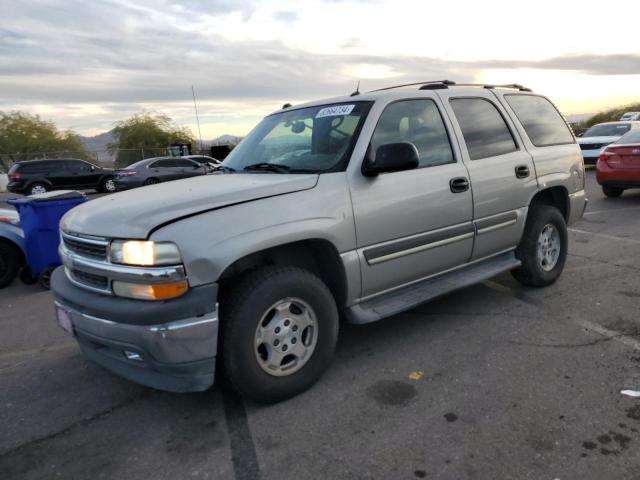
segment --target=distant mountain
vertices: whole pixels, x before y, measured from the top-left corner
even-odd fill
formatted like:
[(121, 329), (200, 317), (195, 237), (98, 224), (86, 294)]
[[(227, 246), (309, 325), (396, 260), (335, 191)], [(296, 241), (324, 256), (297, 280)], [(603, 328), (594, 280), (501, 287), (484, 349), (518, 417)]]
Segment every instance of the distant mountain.
[(112, 131), (110, 131), (91, 137), (79, 136), (81, 142), (85, 148), (92, 156), (96, 157), (96, 161), (111, 163), (114, 161), (114, 157), (107, 152), (107, 148), (109, 144), (114, 142), (115, 138)]
[(226, 134), (225, 134), (216, 138), (209, 143), (214, 146), (219, 145), (236, 145), (241, 141), (242, 137)]

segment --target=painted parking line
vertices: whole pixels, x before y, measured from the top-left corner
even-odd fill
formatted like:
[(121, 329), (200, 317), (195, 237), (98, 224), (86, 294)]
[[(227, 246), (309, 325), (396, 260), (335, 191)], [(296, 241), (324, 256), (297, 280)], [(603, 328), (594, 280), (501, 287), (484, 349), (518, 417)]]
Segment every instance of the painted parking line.
[(608, 209), (592, 211), (588, 211), (583, 214), (583, 216), (592, 215), (596, 215), (606, 213), (608, 213), (624, 211), (640, 209), (640, 205), (638, 206), (626, 207), (622, 208), (612, 209)]
[(610, 235), (599, 233), (591, 232), (583, 230), (572, 228), (568, 228), (569, 231), (576, 233), (583, 234), (605, 239), (610, 240), (620, 241), (640, 245), (640, 240)]
[[(614, 330), (611, 330), (591, 321), (580, 318), (575, 318), (575, 312), (571, 312), (572, 322), (583, 328), (599, 335), (607, 339), (618, 342), (634, 349), (640, 351), (640, 341), (633, 337)], [(481, 282), (485, 286), (496, 291), (509, 295), (523, 302), (547, 311), (551, 314), (557, 314), (560, 312), (554, 312), (548, 309), (546, 303), (531, 296), (522, 290), (505, 285), (492, 280)]]

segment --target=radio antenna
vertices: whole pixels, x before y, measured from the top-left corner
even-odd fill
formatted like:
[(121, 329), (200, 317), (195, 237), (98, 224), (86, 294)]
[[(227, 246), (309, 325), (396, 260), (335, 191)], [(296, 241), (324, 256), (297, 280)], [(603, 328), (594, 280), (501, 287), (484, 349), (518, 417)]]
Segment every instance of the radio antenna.
[(350, 95), (351, 97), (355, 96), (360, 95), (359, 86), (360, 88), (360, 80), (358, 80), (357, 86), (355, 91)]

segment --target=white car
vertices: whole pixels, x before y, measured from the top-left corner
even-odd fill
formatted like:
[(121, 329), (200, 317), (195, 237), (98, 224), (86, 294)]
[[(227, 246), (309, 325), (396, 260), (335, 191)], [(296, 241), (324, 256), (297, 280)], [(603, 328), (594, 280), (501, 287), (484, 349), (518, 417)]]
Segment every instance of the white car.
[(581, 149), (585, 165), (595, 165), (602, 151), (611, 143), (617, 140), (632, 129), (640, 129), (640, 121), (619, 122), (609, 122), (597, 124), (589, 128), (581, 137), (577, 139)]
[(640, 120), (640, 112), (625, 112), (620, 119), (620, 121), (636, 121)]

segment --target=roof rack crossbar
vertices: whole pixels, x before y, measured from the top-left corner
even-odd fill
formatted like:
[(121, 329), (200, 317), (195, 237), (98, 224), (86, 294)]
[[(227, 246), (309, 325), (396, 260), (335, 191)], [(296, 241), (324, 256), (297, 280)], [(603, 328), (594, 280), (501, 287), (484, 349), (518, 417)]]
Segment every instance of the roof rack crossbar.
[(439, 80), (435, 81), (430, 81), (418, 82), (396, 85), (373, 90), (369, 93), (388, 90), (398, 88), (413, 86), (432, 84), (452, 85), (456, 85), (456, 83), (450, 80)]

